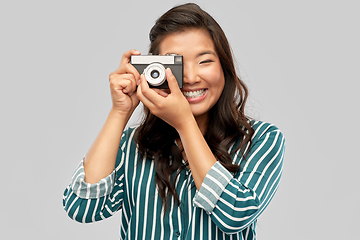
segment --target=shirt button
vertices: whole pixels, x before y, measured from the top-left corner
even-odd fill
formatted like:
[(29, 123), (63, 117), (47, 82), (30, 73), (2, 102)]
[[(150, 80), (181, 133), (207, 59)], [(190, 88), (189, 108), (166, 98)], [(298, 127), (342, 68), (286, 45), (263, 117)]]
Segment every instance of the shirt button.
[(180, 237), (180, 232), (178, 231), (176, 231), (176, 237)]

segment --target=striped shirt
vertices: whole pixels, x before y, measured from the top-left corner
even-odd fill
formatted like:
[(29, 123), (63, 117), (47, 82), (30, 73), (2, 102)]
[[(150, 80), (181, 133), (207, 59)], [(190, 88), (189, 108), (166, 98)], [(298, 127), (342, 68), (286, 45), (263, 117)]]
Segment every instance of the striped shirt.
[[(254, 121), (252, 125), (255, 131), (252, 142), (245, 161), (239, 151), (232, 154), (233, 163), (241, 165), (241, 169), (235, 174), (230, 173), (218, 162), (213, 165), (198, 191), (196, 187), (190, 170), (186, 168), (180, 173), (175, 185), (181, 202), (179, 207), (175, 202), (173, 197), (170, 198), (168, 207), (165, 212), (153, 178), (155, 174), (154, 162), (150, 159), (139, 155), (134, 138), (136, 128), (130, 128), (124, 131), (119, 148), (114, 171), (108, 176), (95, 184), (89, 184), (84, 181), (84, 171), (82, 161), (73, 176), (72, 182), (64, 191), (63, 202), (64, 208), (70, 218), (82, 223), (95, 222), (109, 217), (119, 210), (122, 210), (120, 230), (120, 239), (241, 239), (245, 240), (256, 239), (255, 229), (258, 216), (262, 213), (273, 197), (278, 187), (282, 171), (284, 148), (284, 137), (277, 127), (269, 123)], [(230, 152), (238, 146), (240, 140), (227, 150)]]

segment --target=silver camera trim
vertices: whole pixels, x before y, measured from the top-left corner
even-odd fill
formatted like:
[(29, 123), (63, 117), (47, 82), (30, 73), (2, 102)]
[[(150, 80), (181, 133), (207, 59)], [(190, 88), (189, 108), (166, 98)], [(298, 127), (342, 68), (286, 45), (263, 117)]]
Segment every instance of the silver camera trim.
[(150, 64), (154, 62), (158, 62), (164, 64), (175, 64), (174, 56), (170, 55), (133, 55), (136, 56), (132, 58), (132, 64)]
[[(165, 69), (163, 65), (160, 63), (150, 63), (144, 70), (144, 74), (146, 79), (150, 85), (154, 86), (158, 86), (162, 85), (165, 81), (166, 77)], [(151, 72), (155, 70), (157, 70), (159, 73), (159, 77), (155, 78), (154, 79), (151, 75)]]

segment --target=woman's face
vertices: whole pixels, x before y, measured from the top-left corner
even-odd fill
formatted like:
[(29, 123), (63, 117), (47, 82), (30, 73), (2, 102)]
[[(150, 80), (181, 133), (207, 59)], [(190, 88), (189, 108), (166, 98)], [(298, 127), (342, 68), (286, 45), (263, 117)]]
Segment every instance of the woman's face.
[(186, 31), (171, 34), (165, 37), (159, 46), (159, 51), (160, 55), (173, 54), (183, 55), (184, 73), (183, 85), (182, 91), (189, 103), (193, 114), (196, 118), (201, 117), (207, 117), (209, 111), (215, 104), (218, 100), (223, 90), (225, 82), (224, 75), (219, 58), (216, 52), (213, 41), (209, 35), (205, 30), (195, 29), (191, 29)]

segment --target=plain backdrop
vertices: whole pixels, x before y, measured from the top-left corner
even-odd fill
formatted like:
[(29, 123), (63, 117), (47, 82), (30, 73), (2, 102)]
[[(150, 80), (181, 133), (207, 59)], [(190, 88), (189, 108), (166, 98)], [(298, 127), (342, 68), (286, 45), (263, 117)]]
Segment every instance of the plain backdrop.
[[(149, 46), (148, 33), (157, 18), (169, 9), (184, 1), (105, 1), (74, 0), (52, 1), (39, 0), (1, 1), (0, 6), (0, 103), (1, 119), (0, 130), (1, 224), (0, 239), (119, 239), (119, 213), (107, 220), (91, 224), (80, 224), (69, 219), (62, 207), (62, 195), (78, 163), (86, 153), (104, 123), (111, 106), (108, 75), (118, 67), (123, 52), (134, 48), (146, 54)], [(273, 123), (282, 130), (286, 138), (286, 149), (283, 175), (279, 189), (272, 202), (259, 219), (257, 228), (259, 240), (306, 239), (359, 239), (359, 159), (359, 70), (360, 62), (359, 5), (357, 1), (308, 0), (298, 1), (275, 0), (271, 1), (214, 1), (198, 0), (198, 4), (215, 18), (223, 28), (231, 44), (240, 74), (250, 89), (250, 95), (247, 112), (251, 117)], [(141, 117), (141, 111), (137, 111), (129, 124), (136, 124)]]

